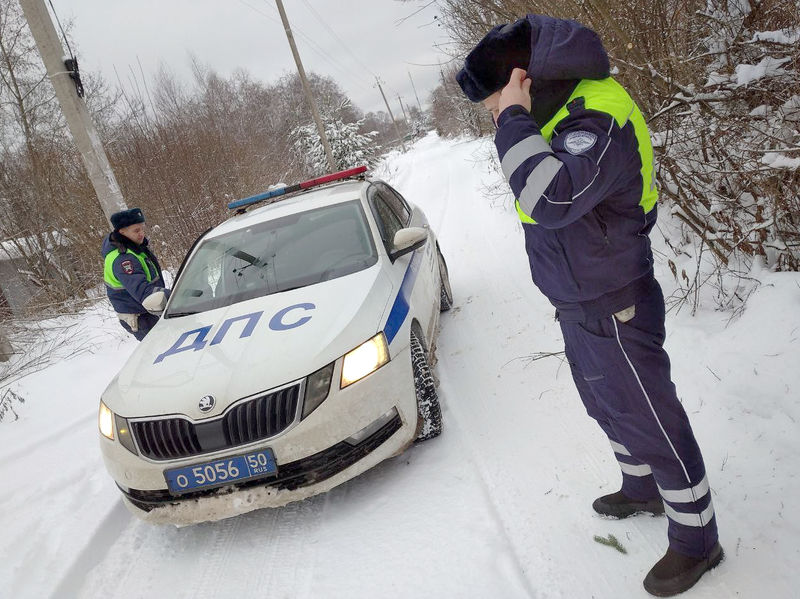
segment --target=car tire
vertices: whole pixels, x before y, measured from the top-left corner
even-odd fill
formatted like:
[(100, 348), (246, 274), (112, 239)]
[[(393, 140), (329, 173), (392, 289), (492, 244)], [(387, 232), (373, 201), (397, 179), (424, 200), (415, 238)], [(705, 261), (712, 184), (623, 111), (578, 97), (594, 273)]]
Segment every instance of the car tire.
[(449, 278), (449, 274), (446, 262), (437, 244), (437, 254), (438, 264), (441, 282), (440, 293), (440, 311), (443, 312), (450, 310), (453, 304), (453, 296)]
[(437, 392), (425, 349), (416, 334), (411, 333), (411, 356), (418, 415), (417, 437), (414, 442), (422, 442), (440, 435), (442, 431), (442, 414)]

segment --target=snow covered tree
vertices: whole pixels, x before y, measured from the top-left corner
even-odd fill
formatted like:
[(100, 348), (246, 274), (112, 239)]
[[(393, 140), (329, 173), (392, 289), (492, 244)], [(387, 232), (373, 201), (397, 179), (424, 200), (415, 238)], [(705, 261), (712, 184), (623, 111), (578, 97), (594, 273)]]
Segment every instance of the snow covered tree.
[(472, 103), (464, 96), (455, 80), (455, 75), (458, 69), (454, 65), (440, 71), (440, 83), (431, 94), (431, 121), (439, 136), (453, 136), (465, 133), (477, 136), (486, 134), (493, 130), (487, 111), (480, 105)]
[[(333, 111), (321, 115), (337, 169), (342, 170), (362, 165), (372, 164), (376, 159), (378, 147), (374, 140), (378, 132), (360, 133), (363, 120), (347, 122), (343, 120), (342, 113), (350, 109), (350, 100), (346, 100)], [(294, 154), (298, 161), (303, 164), (311, 175), (318, 175), (329, 171), (328, 162), (315, 123), (296, 126), (292, 133)]]

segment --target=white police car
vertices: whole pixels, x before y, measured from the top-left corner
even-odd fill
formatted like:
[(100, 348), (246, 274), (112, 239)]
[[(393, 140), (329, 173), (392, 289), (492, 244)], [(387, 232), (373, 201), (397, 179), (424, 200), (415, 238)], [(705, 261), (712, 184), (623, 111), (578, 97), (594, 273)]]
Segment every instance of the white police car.
[[(227, 517), (263, 507), (274, 507), (324, 492), (406, 449), (412, 443), (441, 433), (441, 412), (428, 363), (436, 339), (439, 311), (449, 309), (452, 299), (445, 262), (423, 212), (382, 181), (361, 179), (338, 182), (236, 215), (203, 235), (189, 252), (161, 319), (103, 393), (99, 416), (100, 440), (105, 463), (132, 512), (149, 521), (185, 524)], [(335, 175), (233, 203), (232, 208), (339, 177)], [(340, 175), (360, 174), (364, 167)]]

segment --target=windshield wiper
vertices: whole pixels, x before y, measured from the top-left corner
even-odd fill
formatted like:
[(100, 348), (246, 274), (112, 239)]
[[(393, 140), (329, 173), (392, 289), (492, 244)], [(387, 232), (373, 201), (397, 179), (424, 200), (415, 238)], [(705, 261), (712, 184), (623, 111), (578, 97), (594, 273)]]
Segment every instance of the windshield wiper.
[(181, 312), (171, 312), (166, 315), (166, 317), (180, 317), (190, 315), (198, 314), (200, 312), (198, 311), (183, 311)]

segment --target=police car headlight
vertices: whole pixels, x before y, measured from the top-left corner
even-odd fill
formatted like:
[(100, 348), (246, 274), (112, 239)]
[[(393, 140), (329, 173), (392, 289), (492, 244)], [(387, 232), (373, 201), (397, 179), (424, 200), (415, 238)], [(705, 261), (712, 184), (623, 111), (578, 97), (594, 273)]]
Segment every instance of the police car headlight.
[(113, 413), (101, 400), (100, 404), (98, 418), (98, 422), (100, 433), (107, 438), (111, 440), (114, 438), (113, 431)]
[(345, 355), (343, 361), (341, 377), (341, 389), (365, 377), (378, 369), (389, 361), (389, 355), (388, 346), (384, 333), (382, 331)]

